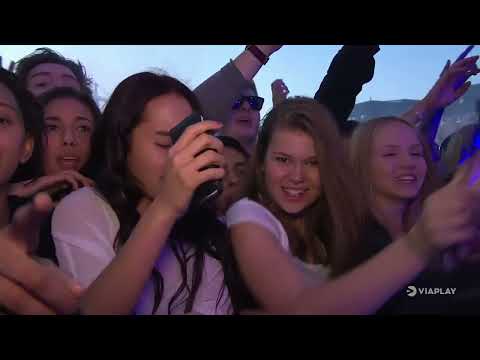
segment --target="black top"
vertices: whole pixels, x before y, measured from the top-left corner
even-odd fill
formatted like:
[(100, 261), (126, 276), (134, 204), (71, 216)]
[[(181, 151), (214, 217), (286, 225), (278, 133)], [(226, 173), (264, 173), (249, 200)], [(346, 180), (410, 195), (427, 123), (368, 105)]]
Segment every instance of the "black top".
[[(439, 271), (427, 270), (419, 274), (416, 279), (406, 286), (398, 291), (377, 313), (383, 315), (408, 314), (434, 314), (457, 315), (465, 315), (480, 314), (480, 266), (464, 265), (458, 269), (448, 273)], [(375, 255), (392, 242), (392, 240), (387, 230), (376, 221), (371, 221), (366, 230), (365, 243), (365, 259)], [(445, 292), (447, 288), (456, 288), (455, 294), (450, 295), (446, 294), (420, 294), (418, 290), (425, 288), (438, 288)], [(411, 297), (407, 295), (407, 286), (415, 286), (417, 290), (417, 295)]]
[(325, 105), (333, 114), (339, 126), (341, 133), (345, 135), (349, 135), (358, 123), (355, 121), (347, 121), (355, 105), (357, 95), (361, 92), (363, 85), (372, 80), (374, 74), (375, 64), (374, 56), (380, 49), (379, 45), (359, 46), (345, 45), (339, 51), (332, 60), (326, 75), (322, 81), (314, 97), (319, 102)]

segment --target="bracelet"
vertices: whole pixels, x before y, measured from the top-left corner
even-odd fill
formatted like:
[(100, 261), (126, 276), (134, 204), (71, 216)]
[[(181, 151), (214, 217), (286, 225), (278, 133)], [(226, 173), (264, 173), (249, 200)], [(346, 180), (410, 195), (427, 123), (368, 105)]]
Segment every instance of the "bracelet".
[(247, 45), (246, 48), (246, 50), (251, 52), (264, 66), (268, 61), (269, 59), (269, 57), (264, 54), (257, 46), (253, 45)]

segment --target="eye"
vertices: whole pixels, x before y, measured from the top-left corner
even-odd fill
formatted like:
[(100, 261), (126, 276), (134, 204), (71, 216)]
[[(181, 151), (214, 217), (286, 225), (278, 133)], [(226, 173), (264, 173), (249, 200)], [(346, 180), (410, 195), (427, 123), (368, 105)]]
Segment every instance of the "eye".
[(318, 160), (314, 159), (310, 160), (308, 160), (304, 163), (309, 166), (314, 167), (318, 166)]
[(88, 125), (84, 125), (79, 127), (80, 132), (88, 134), (92, 132), (92, 131), (91, 127), (87, 126)]
[(412, 153), (411, 154), (411, 155), (417, 157), (422, 157), (423, 159), (424, 155), (422, 152), (414, 152)]
[(59, 129), (58, 125), (52, 124), (46, 124), (45, 127), (46, 132), (53, 132)]
[(0, 126), (4, 127), (8, 126), (13, 122), (9, 119), (4, 117), (0, 117)]
[(42, 82), (34, 84), (34, 87), (39, 88), (45, 88), (48, 84), (45, 82)]
[(391, 157), (396, 156), (396, 153), (390, 152), (391, 153), (387, 153), (383, 154), (383, 157)]
[(165, 144), (155, 143), (155, 147), (156, 146), (163, 149), (169, 149), (172, 145), (169, 144)]
[(275, 156), (274, 160), (275, 159), (278, 162), (282, 163), (286, 163), (288, 162), (288, 158), (284, 156)]

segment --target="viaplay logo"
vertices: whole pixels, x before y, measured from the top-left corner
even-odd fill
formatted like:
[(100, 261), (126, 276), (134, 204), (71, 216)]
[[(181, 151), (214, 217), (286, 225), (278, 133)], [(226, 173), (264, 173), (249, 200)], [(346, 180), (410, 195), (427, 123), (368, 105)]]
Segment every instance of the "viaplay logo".
[(456, 291), (456, 288), (445, 288), (447, 289), (441, 288), (418, 288), (414, 286), (409, 286), (406, 290), (407, 294), (407, 296), (411, 297), (415, 297), (417, 294), (420, 295), (454, 295)]
[(415, 286), (408, 286), (407, 290), (407, 294), (409, 297), (413, 297), (417, 294), (417, 290)]

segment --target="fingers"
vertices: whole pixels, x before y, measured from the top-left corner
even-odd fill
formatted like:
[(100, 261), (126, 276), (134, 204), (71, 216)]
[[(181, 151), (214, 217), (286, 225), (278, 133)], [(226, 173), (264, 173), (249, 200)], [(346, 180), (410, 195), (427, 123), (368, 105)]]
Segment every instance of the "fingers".
[(28, 252), (35, 251), (41, 226), (53, 208), (53, 204), (52, 201), (48, 195), (44, 193), (40, 193), (35, 196), (32, 202), (23, 206), (16, 211), (13, 217), (11, 225), (8, 229), (8, 233), (12, 240)]
[(447, 60), (446, 64), (442, 70), (440, 74), (440, 77), (442, 77), (450, 67), (451, 63), (450, 60)]
[(475, 189), (477, 189), (478, 181), (480, 178), (480, 153), (476, 153), (461, 165), (456, 172), (450, 184), (457, 185), (462, 185), (467, 188), (468, 187)]
[(38, 300), (21, 287), (8, 279), (4, 277), (0, 276), (0, 304), (14, 314), (23, 315), (55, 315), (54, 311)]
[(200, 122), (188, 127), (176, 143), (171, 147), (169, 151), (170, 155), (174, 155), (180, 152), (192, 142), (195, 138), (204, 133), (209, 132), (215, 132), (222, 128), (222, 124), (218, 122), (209, 120), (204, 121)]
[(459, 88), (455, 91), (455, 96), (457, 99), (462, 96), (467, 92), (471, 85), (471, 82), (466, 82)]
[(43, 176), (33, 181), (23, 184), (15, 184), (12, 188), (11, 194), (22, 197), (29, 197), (40, 191), (46, 191), (55, 186), (65, 183), (70, 184), (75, 190), (83, 186), (94, 186), (94, 182), (90, 179), (75, 171), (71, 170), (67, 170), (53, 175)]
[(278, 79), (274, 81), (271, 86), (272, 88), (272, 92), (277, 93), (284, 95), (286, 95), (289, 93), (289, 89), (288, 88), (283, 81), (284, 80)]
[(208, 181), (217, 180), (221, 180), (225, 175), (225, 170), (222, 168), (208, 168), (198, 173), (197, 182), (196, 180), (195, 187), (196, 187)]
[(215, 152), (222, 154), (224, 146), (222, 142), (217, 138), (213, 136), (204, 133), (200, 135), (191, 143), (175, 156), (175, 162), (176, 166), (181, 167), (189, 164), (190, 163), (203, 152), (207, 150), (212, 150)]
[(479, 56), (480, 55), (476, 55), (474, 56), (468, 57), (464, 59), (458, 61), (453, 64), (455, 66), (457, 65), (462, 66), (466, 64), (469, 64), (476, 63), (477, 60), (478, 62)]
[(208, 150), (195, 158), (188, 166), (192, 171), (201, 171), (206, 168), (210, 166), (215, 166), (222, 167), (225, 161), (223, 155), (211, 150)]

